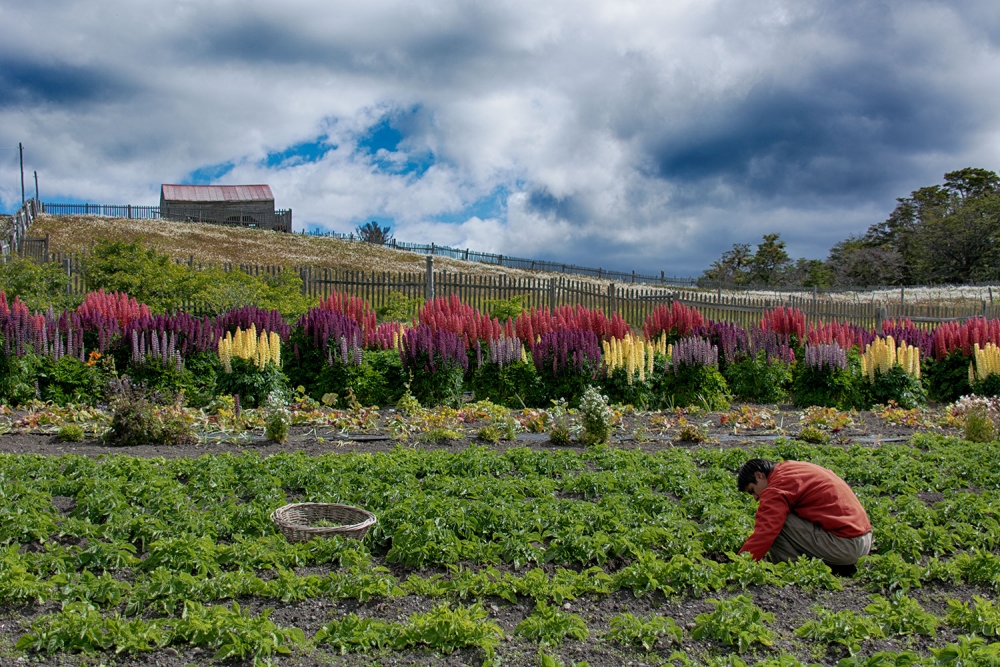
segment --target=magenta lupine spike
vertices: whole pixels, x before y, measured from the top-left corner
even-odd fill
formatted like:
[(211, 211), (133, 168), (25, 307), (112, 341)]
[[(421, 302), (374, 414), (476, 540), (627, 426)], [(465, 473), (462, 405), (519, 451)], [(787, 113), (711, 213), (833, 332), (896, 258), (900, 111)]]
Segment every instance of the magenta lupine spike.
[(718, 366), (718, 348), (705, 339), (698, 337), (688, 337), (678, 341), (673, 347), (671, 365), (675, 373), (681, 364), (689, 365)]
[(600, 367), (601, 352), (598, 337), (593, 331), (579, 327), (557, 329), (545, 334), (532, 347), (532, 358), (536, 369), (549, 371), (556, 376), (569, 372), (592, 372)]
[(828, 344), (822, 344), (813, 346), (809, 345), (805, 346), (805, 362), (808, 367), (815, 368), (821, 370), (826, 369), (830, 371), (838, 369), (845, 369), (847, 366), (847, 353), (835, 342)]
[(400, 346), (400, 355), (405, 373), (418, 367), (432, 373), (437, 372), (438, 366), (451, 367), (455, 365), (460, 366), (464, 371), (468, 370), (468, 355), (465, 341), (450, 330), (440, 329), (433, 330), (429, 325), (420, 325), (406, 331)]

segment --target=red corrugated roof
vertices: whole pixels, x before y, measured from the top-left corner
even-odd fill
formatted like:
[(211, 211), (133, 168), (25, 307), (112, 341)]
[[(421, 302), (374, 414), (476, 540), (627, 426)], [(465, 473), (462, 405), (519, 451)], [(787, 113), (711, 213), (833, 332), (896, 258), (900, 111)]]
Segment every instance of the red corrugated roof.
[(274, 201), (274, 197), (269, 185), (264, 184), (250, 185), (213, 185), (207, 186), (168, 184), (161, 185), (163, 199), (167, 201), (210, 202)]

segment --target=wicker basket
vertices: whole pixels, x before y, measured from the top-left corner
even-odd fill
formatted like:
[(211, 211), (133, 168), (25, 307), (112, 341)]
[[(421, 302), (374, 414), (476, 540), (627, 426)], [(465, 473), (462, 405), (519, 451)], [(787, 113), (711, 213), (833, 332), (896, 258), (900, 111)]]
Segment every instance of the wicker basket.
[[(364, 538), (369, 528), (377, 522), (375, 515), (363, 509), (346, 505), (326, 503), (297, 503), (284, 506), (274, 511), (269, 517), (291, 543), (307, 541), (315, 537), (327, 537), (338, 536), (360, 540)], [(342, 525), (323, 527), (310, 525), (323, 520), (337, 523)]]

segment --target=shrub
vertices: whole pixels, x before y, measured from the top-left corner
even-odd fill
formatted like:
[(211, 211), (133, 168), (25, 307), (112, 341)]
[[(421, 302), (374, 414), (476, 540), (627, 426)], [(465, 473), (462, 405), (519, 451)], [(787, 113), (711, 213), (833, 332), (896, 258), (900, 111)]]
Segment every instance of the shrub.
[(400, 351), (403, 372), (410, 376), (409, 389), (421, 403), (431, 405), (459, 405), (461, 400), (463, 377), (468, 368), (467, 349), (464, 340), (453, 332), (441, 329), (435, 331), (425, 324), (405, 331)]
[(57, 310), (75, 306), (80, 297), (66, 293), (71, 280), (61, 263), (51, 262), (40, 264), (26, 258), (11, 257), (0, 263), (0, 290), (12, 299), (18, 297), (32, 312), (45, 310), (51, 306)]
[(155, 313), (162, 313), (168, 310), (177, 309), (194, 298), (199, 288), (197, 275), (189, 267), (175, 263), (170, 256), (145, 247), (140, 241), (129, 242), (101, 240), (95, 243), (86, 261), (87, 282), (91, 289), (102, 289), (108, 292), (123, 292), (145, 304)]
[(744, 401), (756, 403), (779, 403), (787, 397), (787, 388), (791, 384), (792, 374), (790, 365), (780, 361), (768, 361), (764, 352), (752, 357), (748, 356), (724, 367), (722, 373), (730, 390), (735, 397)]
[(95, 363), (90, 365), (73, 356), (64, 356), (53, 362), (52, 357), (41, 357), (36, 364), (32, 364), (41, 399), (61, 405), (72, 403), (93, 405), (103, 400), (106, 380), (102, 367)]
[(532, 347), (532, 358), (546, 396), (552, 399), (561, 398), (567, 400), (570, 405), (578, 405), (583, 393), (597, 378), (601, 362), (601, 354), (597, 335), (592, 331), (577, 327), (569, 329), (561, 329), (545, 334)]
[(813, 444), (826, 444), (830, 442), (831, 438), (830, 434), (825, 432), (814, 426), (807, 426), (801, 430), (797, 436), (797, 439), (806, 442)]
[(957, 400), (962, 396), (973, 393), (969, 381), (969, 358), (964, 355), (961, 349), (955, 349), (942, 358), (927, 358), (923, 360), (922, 375), (929, 399), (940, 402), (952, 402)]
[(966, 441), (981, 443), (991, 442), (997, 438), (997, 430), (996, 425), (988, 409), (983, 406), (975, 406), (965, 413), (965, 420), (963, 437)]
[(239, 395), (243, 407), (255, 407), (262, 406), (269, 396), (275, 393), (284, 395), (288, 393), (288, 386), (287, 381), (280, 368), (272, 364), (268, 364), (261, 368), (251, 361), (235, 357), (230, 360), (231, 369), (228, 373), (223, 369), (217, 377), (217, 392), (222, 395)]
[(607, 397), (602, 395), (595, 387), (589, 387), (584, 391), (580, 404), (580, 411), (583, 428), (583, 442), (587, 445), (606, 444), (610, 437), (614, 413), (608, 406)]
[(680, 340), (672, 349), (670, 357), (666, 359), (660, 385), (657, 389), (660, 399), (660, 404), (669, 407), (699, 406), (709, 411), (727, 408), (729, 404), (728, 397), (728, 388), (725, 379), (718, 369), (718, 350), (704, 339), (693, 337)]
[(83, 440), (85, 436), (85, 433), (83, 427), (77, 424), (65, 424), (58, 429), (57, 437), (60, 441), (67, 442), (79, 442)]
[(862, 407), (869, 407), (873, 405), (886, 405), (893, 401), (897, 403), (902, 409), (912, 409), (926, 402), (926, 394), (920, 379), (908, 373), (901, 367), (897, 365), (884, 372), (876, 371), (873, 382), (862, 384), (864, 399)]
[(265, 435), (269, 441), (281, 444), (287, 441), (289, 431), (291, 423), (291, 415), (283, 403), (283, 399), (280, 395), (276, 394), (268, 398), (265, 416)]
[(812, 406), (833, 407), (844, 410), (863, 406), (864, 400), (859, 386), (861, 370), (860, 356), (854, 352), (848, 352), (835, 343), (805, 346), (804, 363), (797, 364), (793, 372), (792, 395), (793, 404), (799, 408)]
[(375, 311), (379, 319), (383, 321), (388, 321), (409, 322), (415, 318), (424, 302), (424, 298), (410, 298), (401, 292), (393, 290), (387, 295), (385, 302), (382, 306), (376, 308)]
[(543, 404), (544, 400), (543, 391), (538, 374), (533, 364), (527, 363), (522, 342), (517, 337), (492, 339), (485, 348), (480, 341), (476, 341), (475, 346), (476, 367), (471, 374), (469, 385), (477, 401), (485, 400), (508, 407), (535, 407)]
[(157, 405), (163, 398), (140, 385), (136, 385), (126, 376), (121, 381), (112, 382), (110, 408), (113, 417), (110, 426), (104, 436), (105, 442), (111, 446), (135, 446), (149, 444), (185, 444), (197, 441), (192, 425), (187, 420), (180, 405)]
[(498, 427), (492, 424), (488, 424), (480, 428), (477, 434), (478, 439), (491, 444), (498, 444), (501, 438), (502, 433)]

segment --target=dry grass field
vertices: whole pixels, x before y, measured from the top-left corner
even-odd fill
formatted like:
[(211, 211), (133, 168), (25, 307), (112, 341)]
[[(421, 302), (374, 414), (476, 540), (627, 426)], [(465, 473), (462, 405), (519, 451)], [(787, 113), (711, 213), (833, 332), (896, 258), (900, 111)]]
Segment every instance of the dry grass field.
[[(338, 239), (205, 224), (157, 220), (134, 220), (93, 216), (58, 216), (42, 215), (32, 226), (31, 235), (35, 237), (50, 235), (50, 250), (61, 252), (84, 252), (98, 239), (129, 241), (140, 239), (149, 246), (180, 259), (193, 258), (195, 263), (210, 264), (226, 263), (293, 266), (313, 266), (362, 271), (421, 272), (425, 266), (424, 255)], [(941, 286), (935, 287), (873, 290), (828, 293), (821, 296), (837, 302), (880, 303), (899, 303), (901, 298), (908, 304), (940, 304), (974, 306), (1000, 297), (1000, 286)], [(539, 271), (527, 271), (435, 256), (435, 268), (475, 275), (506, 275), (511, 278), (544, 277), (555, 275)], [(812, 292), (795, 290), (728, 292), (724, 290), (723, 294), (757, 297), (811, 296)], [(572, 274), (571, 279), (605, 286), (610, 281)], [(672, 291), (682, 288), (668, 287)]]

